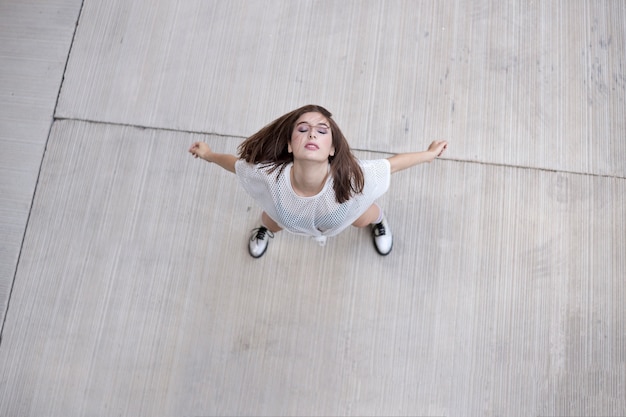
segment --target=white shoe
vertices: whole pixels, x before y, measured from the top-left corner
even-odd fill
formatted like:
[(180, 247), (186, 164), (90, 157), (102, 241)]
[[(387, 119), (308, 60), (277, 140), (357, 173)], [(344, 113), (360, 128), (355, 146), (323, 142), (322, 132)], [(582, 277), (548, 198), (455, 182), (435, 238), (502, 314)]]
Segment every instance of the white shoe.
[(381, 222), (372, 226), (372, 234), (375, 248), (380, 255), (386, 256), (391, 252), (393, 244), (393, 240), (390, 228), (384, 215)]
[(249, 252), (252, 257), (257, 258), (261, 257), (267, 249), (269, 241), (269, 239), (274, 237), (274, 234), (265, 227), (261, 226), (257, 228), (252, 230), (252, 232), (249, 243)]

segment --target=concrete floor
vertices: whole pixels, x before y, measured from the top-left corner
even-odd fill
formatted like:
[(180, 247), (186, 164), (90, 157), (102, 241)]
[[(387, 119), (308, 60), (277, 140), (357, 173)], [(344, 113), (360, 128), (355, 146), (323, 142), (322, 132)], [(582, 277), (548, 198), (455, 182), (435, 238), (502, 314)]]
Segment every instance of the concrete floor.
[[(621, 0), (525, 1), (311, 1), (33, 0), (0, 0), (0, 319), (0, 416), (408, 415), (415, 416), (624, 416), (626, 410), (626, 3)], [(242, 140), (279, 115), (309, 102), (330, 108), (359, 158), (372, 159), (426, 148), (432, 139), (446, 138), (451, 144), (441, 160), (393, 175), (390, 191), (381, 200), (394, 232), (394, 251), (386, 258), (376, 255), (366, 230), (349, 229), (321, 247), (309, 239), (281, 232), (262, 259), (252, 260), (246, 249), (249, 230), (257, 225), (260, 210), (229, 173), (190, 157), (186, 150), (195, 139), (208, 142), (215, 150), (234, 153)]]

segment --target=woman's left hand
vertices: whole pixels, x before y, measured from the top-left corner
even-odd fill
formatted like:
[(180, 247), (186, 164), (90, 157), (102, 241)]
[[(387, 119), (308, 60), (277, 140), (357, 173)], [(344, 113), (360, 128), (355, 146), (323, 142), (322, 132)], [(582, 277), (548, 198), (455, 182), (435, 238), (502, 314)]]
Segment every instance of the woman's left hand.
[(441, 156), (445, 149), (447, 149), (448, 143), (447, 141), (433, 141), (430, 145), (428, 149), (428, 152), (434, 153), (435, 157), (435, 158)]

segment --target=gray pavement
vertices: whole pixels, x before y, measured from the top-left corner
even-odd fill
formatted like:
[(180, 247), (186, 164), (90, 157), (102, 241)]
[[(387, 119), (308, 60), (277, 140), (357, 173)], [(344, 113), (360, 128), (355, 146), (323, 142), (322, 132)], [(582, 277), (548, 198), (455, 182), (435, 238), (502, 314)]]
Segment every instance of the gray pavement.
[[(306, 1), (34, 0), (0, 0), (0, 315), (0, 415), (40, 416), (367, 415), (625, 416), (626, 356), (626, 3), (619, 1)], [(359, 158), (370, 159), (425, 148), (432, 139), (447, 138), (451, 145), (441, 160), (393, 175), (390, 191), (381, 199), (394, 232), (394, 250), (387, 258), (376, 255), (367, 231), (350, 229), (321, 246), (306, 238), (280, 232), (263, 258), (254, 261), (246, 251), (249, 230), (257, 225), (260, 210), (229, 173), (191, 158), (186, 151), (191, 142), (203, 139), (218, 151), (235, 153), (239, 142), (279, 115), (309, 102), (331, 109)]]

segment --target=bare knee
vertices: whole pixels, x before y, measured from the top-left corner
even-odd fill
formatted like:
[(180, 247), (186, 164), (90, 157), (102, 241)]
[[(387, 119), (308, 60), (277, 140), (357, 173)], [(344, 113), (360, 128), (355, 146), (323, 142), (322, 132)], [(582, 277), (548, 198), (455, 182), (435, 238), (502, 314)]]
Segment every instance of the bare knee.
[(262, 221), (263, 225), (267, 227), (272, 233), (276, 233), (282, 230), (282, 228), (270, 217), (264, 212), (262, 214)]
[(356, 221), (352, 223), (352, 226), (360, 228), (366, 227), (375, 222), (378, 218), (381, 212), (380, 207), (376, 204), (374, 204), (368, 208), (365, 213), (362, 214)]
[(361, 217), (351, 224), (353, 225), (352, 226), (359, 228), (362, 228), (368, 226), (370, 223), (361, 219), (363, 218)]

